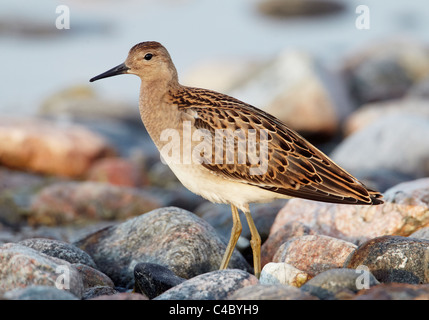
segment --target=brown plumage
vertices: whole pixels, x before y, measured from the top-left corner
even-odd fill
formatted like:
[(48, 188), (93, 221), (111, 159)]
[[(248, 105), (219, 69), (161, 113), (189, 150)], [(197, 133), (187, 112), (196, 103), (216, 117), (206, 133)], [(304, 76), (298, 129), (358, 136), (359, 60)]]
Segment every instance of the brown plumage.
[[(175, 131), (182, 139), (174, 144), (193, 148), (199, 156), (200, 162), (184, 163), (185, 149), (179, 151), (168, 164), (182, 184), (190, 190), (213, 202), (231, 204), (233, 223), (231, 237), (221, 263), (221, 269), (226, 268), (242, 229), (238, 209), (244, 211), (251, 233), (251, 244), (253, 252), (255, 276), (259, 276), (261, 271), (260, 252), (261, 240), (250, 213), (248, 204), (254, 202), (265, 202), (280, 198), (298, 197), (313, 200), (336, 203), (369, 205), (383, 203), (381, 194), (367, 188), (355, 178), (337, 165), (324, 154), (274, 116), (232, 97), (209, 90), (187, 87), (179, 84), (176, 69), (167, 50), (157, 42), (144, 42), (133, 46), (125, 62), (89, 80), (93, 81), (120, 74), (134, 74), (140, 77), (141, 83), (139, 107), (142, 120), (152, 139), (164, 158), (170, 154), (164, 149), (169, 143), (162, 137), (165, 132)], [(188, 125), (193, 133), (203, 133), (210, 138), (200, 141), (185, 141), (184, 129)], [(228, 143), (232, 144), (233, 148), (226, 148)]]

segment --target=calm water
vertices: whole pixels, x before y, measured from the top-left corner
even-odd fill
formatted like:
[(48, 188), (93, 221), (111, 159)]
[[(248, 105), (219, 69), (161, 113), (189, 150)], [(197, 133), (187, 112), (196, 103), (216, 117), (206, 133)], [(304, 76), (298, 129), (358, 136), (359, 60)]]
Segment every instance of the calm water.
[[(399, 36), (406, 37), (429, 43), (429, 3), (425, 0), (399, 0), (392, 1), (370, 0), (365, 2), (352, 0), (343, 2), (348, 6), (341, 14), (315, 18), (274, 19), (261, 15), (257, 10), (257, 0), (162, 0), (128, 1), (100, 0), (87, 1), (17, 0), (2, 0), (0, 7), (0, 67), (1, 71), (0, 100), (0, 113), (26, 114), (36, 112), (43, 100), (56, 91), (71, 85), (87, 83), (89, 78), (123, 62), (130, 47), (136, 43), (147, 40), (161, 41), (169, 50), (180, 74), (184, 75), (197, 63), (209, 59), (234, 57), (267, 58), (286, 48), (299, 48), (313, 53), (330, 66), (338, 66), (338, 60), (355, 49), (372, 42)], [(135, 77), (124, 76), (93, 84), (97, 91), (110, 97), (136, 103), (138, 94), (139, 81)], [(370, 9), (370, 30), (357, 30), (355, 26), (355, 8), (360, 4), (366, 4)], [(57, 5), (67, 5), (70, 9), (70, 30), (57, 30), (54, 23), (59, 14), (55, 12)], [(11, 32), (21, 26), (34, 30), (42, 29), (41, 34), (36, 35), (26, 32)], [(5, 21), (19, 21), (16, 27), (2, 27)]]

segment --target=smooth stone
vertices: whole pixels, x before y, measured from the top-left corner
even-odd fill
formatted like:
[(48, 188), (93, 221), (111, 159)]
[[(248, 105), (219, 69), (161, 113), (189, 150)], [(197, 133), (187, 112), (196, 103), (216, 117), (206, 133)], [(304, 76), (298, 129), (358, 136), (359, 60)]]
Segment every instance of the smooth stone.
[(22, 288), (18, 288), (4, 293), (3, 298), (9, 300), (80, 300), (75, 295), (68, 291), (55, 288), (51, 286), (37, 285), (33, 285)]
[(367, 126), (344, 139), (333, 151), (330, 155), (332, 160), (352, 174), (362, 171), (374, 171), (383, 169), (387, 169), (417, 178), (422, 177), (427, 177), (429, 174), (429, 166), (427, 165), (429, 157), (429, 139), (425, 138), (429, 136), (429, 123), (428, 119), (416, 114), (395, 114), (385, 116)]
[(146, 295), (150, 300), (161, 294), (167, 290), (185, 281), (186, 279), (177, 276), (169, 269), (165, 267), (158, 264), (148, 263), (138, 263), (134, 269), (135, 287), (134, 291)]
[(298, 221), (292, 221), (285, 224), (278, 228), (274, 233), (272, 231), (266, 241), (262, 244), (261, 249), (261, 261), (262, 267), (273, 260), (273, 256), (281, 245), (285, 242), (293, 238), (298, 237), (305, 235), (311, 235), (317, 234), (306, 225)]
[(93, 299), (100, 296), (106, 296), (113, 295), (119, 293), (115, 289), (109, 286), (95, 286), (93, 287), (87, 288), (83, 294), (82, 299), (82, 300), (86, 300)]
[(62, 241), (49, 239), (37, 238), (31, 238), (33, 239), (28, 239), (18, 242), (18, 244), (34, 249), (39, 252), (46, 254), (46, 255), (54, 257), (67, 261), (72, 264), (79, 263), (85, 264), (93, 268), (97, 268), (92, 258), (84, 251), (71, 244)]
[(99, 287), (97, 286), (106, 287), (114, 287), (113, 281), (106, 275), (100, 271), (85, 264), (75, 263), (74, 266), (79, 272), (81, 276), (85, 290), (92, 287)]
[(30, 210), (29, 223), (33, 225), (48, 225), (77, 224), (84, 222), (106, 220), (123, 220), (152, 210), (161, 207), (162, 203), (160, 199), (147, 191), (135, 188), (115, 186), (107, 183), (93, 182), (88, 181), (84, 182), (70, 181), (72, 182), (59, 182), (41, 189), (33, 198)]
[(352, 268), (356, 268), (360, 266), (365, 266), (381, 283), (389, 283), (396, 282), (401, 283), (418, 284), (429, 283), (428, 271), (429, 263), (429, 240), (418, 239), (398, 236), (383, 236), (369, 240), (361, 245), (349, 256), (343, 267)]
[(119, 292), (121, 293), (117, 293), (109, 295), (102, 295), (89, 299), (92, 300), (110, 300), (115, 301), (120, 300), (118, 301), (127, 300), (150, 300), (144, 295), (139, 293), (125, 292)]
[[(363, 276), (361, 271), (357, 270), (341, 268), (338, 268), (332, 269), (320, 273), (305, 283), (301, 288), (301, 290), (306, 292), (323, 300), (341, 299), (342, 296), (349, 296), (350, 293), (356, 293), (366, 285), (366, 289), (371, 288), (379, 283), (375, 277), (369, 272), (367, 275)], [(368, 277), (364, 280), (369, 282), (365, 284), (363, 282), (364, 277)]]
[(284, 284), (300, 288), (310, 277), (309, 274), (294, 267), (286, 263), (274, 263), (272, 262), (265, 265), (262, 270), (259, 280), (261, 284), (265, 284), (269, 285), (274, 284)]
[(237, 290), (227, 300), (318, 300), (318, 298), (309, 294), (308, 293), (297, 288), (292, 286), (279, 284), (255, 284), (257, 285), (247, 286)]
[(83, 176), (95, 160), (106, 156), (115, 154), (113, 147), (108, 143), (104, 137), (82, 126), (74, 124), (66, 124), (39, 118), (5, 117), (1, 117), (0, 122), (0, 140), (3, 142), (0, 146), (0, 164), (12, 168), (31, 171), (46, 174), (75, 178)]
[(360, 243), (381, 235), (398, 235), (407, 236), (419, 229), (426, 226), (429, 215), (429, 178), (423, 178), (396, 185), (384, 193), (385, 203), (377, 206), (358, 206), (324, 203), (299, 199), (291, 199), (279, 213), (274, 221), (271, 231), (272, 235), (284, 225), (293, 221), (297, 221), (307, 225), (316, 232), (355, 243)]
[(13, 243), (8, 243), (0, 246), (0, 284), (0, 294), (18, 288), (22, 288), (34, 285), (39, 285), (57, 287), (57, 285), (69, 287), (68, 291), (79, 298), (82, 296), (84, 289), (83, 281), (78, 271), (73, 265), (66, 261), (58, 258), (52, 257), (25, 246)]
[[(207, 222), (188, 211), (173, 207), (166, 207), (157, 209), (114, 226), (108, 227), (92, 234), (74, 243), (74, 244), (90, 254), (101, 271), (110, 277), (116, 285), (126, 288), (132, 288), (134, 284), (134, 267), (140, 262), (154, 263), (166, 266), (178, 276), (187, 279), (197, 275), (218, 269), (227, 245), (219, 237), (214, 229)], [(247, 270), (251, 270), (251, 268), (238, 251), (235, 250), (230, 261), (229, 267)]]
[(367, 290), (361, 290), (352, 300), (429, 300), (429, 285), (420, 285), (400, 283), (384, 283), (373, 287)]
[(166, 291), (162, 294), (156, 297), (154, 300), (226, 300), (237, 290), (246, 286), (251, 286), (257, 284), (258, 282), (257, 278), (243, 270), (233, 269), (227, 269), (225, 270), (218, 270), (198, 275)]
[(351, 253), (358, 247), (352, 243), (339, 239), (323, 235), (305, 235), (300, 237), (294, 238), (282, 244), (276, 253), (273, 259), (274, 262), (283, 262), (289, 264), (298, 269), (305, 272), (312, 277), (329, 269), (342, 267), (350, 253)]
[(429, 227), (425, 227), (416, 231), (409, 235), (410, 238), (414, 238), (418, 239), (429, 240)]

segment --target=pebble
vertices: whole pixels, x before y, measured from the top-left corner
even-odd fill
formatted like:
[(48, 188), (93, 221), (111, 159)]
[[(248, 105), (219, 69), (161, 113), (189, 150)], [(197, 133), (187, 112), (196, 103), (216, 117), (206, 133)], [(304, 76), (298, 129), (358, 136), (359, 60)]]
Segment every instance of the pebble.
[(79, 272), (81, 276), (85, 290), (92, 287), (108, 287), (115, 288), (113, 281), (106, 275), (100, 271), (85, 264), (75, 263), (74, 266)]
[(33, 198), (30, 209), (30, 214), (28, 218), (30, 224), (35, 225), (46, 225), (77, 224), (81, 222), (108, 220), (121, 220), (141, 214), (162, 206), (161, 200), (154, 195), (144, 190), (134, 188), (117, 186), (106, 183), (92, 182), (88, 181), (84, 182), (70, 181), (72, 182), (58, 182), (41, 189)]
[(277, 284), (257, 284), (255, 285), (247, 286), (237, 290), (227, 300), (319, 300), (317, 297), (313, 296), (306, 292), (295, 287), (287, 285)]
[(256, 277), (242, 270), (234, 269), (227, 269), (225, 270), (219, 270), (201, 274), (183, 282), (168, 290), (154, 299), (155, 300), (225, 300), (241, 287), (256, 285), (258, 281)]
[(79, 263), (87, 265), (93, 268), (97, 268), (93, 260), (87, 253), (73, 245), (62, 241), (49, 239), (37, 238), (32, 239), (28, 239), (18, 242), (19, 245), (22, 245), (33, 249), (49, 256), (58, 258), (67, 261), (72, 264)]
[(185, 281), (186, 279), (177, 276), (169, 269), (163, 266), (157, 264), (149, 263), (139, 263), (134, 267), (135, 288), (135, 292), (145, 294), (150, 300), (161, 294), (167, 290)]
[(262, 267), (268, 263), (272, 261), (274, 255), (282, 243), (283, 243), (295, 237), (299, 237), (304, 235), (308, 235), (317, 234), (306, 225), (298, 221), (291, 221), (279, 227), (275, 232), (271, 232), (268, 238), (261, 246), (261, 261)]
[(51, 286), (39, 285), (33, 285), (22, 288), (18, 288), (7, 292), (3, 295), (3, 299), (10, 300), (78, 300), (80, 299), (70, 292), (65, 290), (61, 290)]
[(305, 272), (300, 270), (289, 264), (285, 263), (274, 263), (272, 262), (265, 265), (262, 270), (261, 275), (259, 280), (261, 284), (268, 284), (266, 285), (275, 284), (285, 284), (296, 287), (300, 287), (310, 278), (309, 274)]
[(362, 290), (352, 299), (357, 300), (429, 300), (429, 284), (421, 285), (417, 285), (401, 283), (384, 283), (373, 287), (367, 290)]
[(416, 114), (392, 114), (383, 117), (344, 139), (333, 151), (330, 155), (333, 160), (342, 167), (351, 173), (357, 176), (360, 171), (370, 171), (375, 172), (381, 169), (387, 169), (417, 178), (429, 176), (429, 166), (427, 166), (427, 160), (429, 157), (429, 139), (424, 138), (429, 136), (429, 123), (428, 119)]
[(312, 277), (329, 269), (342, 267), (348, 256), (355, 250), (357, 246), (349, 242), (339, 239), (323, 235), (305, 235), (300, 237), (294, 238), (282, 244), (277, 251), (273, 259), (274, 262), (283, 262), (291, 265), (299, 270), (303, 271)]
[(66, 285), (64, 280), (66, 273), (69, 277), (68, 285), (70, 293), (74, 294), (76, 297), (81, 298), (84, 290), (83, 282), (79, 272), (72, 264), (64, 260), (52, 257), (25, 246), (13, 243), (8, 243), (0, 246), (0, 294), (18, 288), (22, 288), (34, 285), (39, 285), (56, 287), (56, 285)]
[[(78, 247), (90, 254), (101, 271), (110, 277), (118, 287), (130, 288), (134, 287), (134, 267), (140, 262), (154, 263), (166, 266), (178, 276), (187, 279), (219, 268), (226, 246), (219, 237), (214, 229), (205, 221), (188, 211), (173, 207), (167, 207), (158, 209), (128, 220), (117, 225), (106, 228), (92, 234), (74, 243)], [(235, 250), (228, 267), (251, 271), (251, 268), (238, 251)]]
[(88, 288), (84, 291), (84, 292), (81, 299), (86, 300), (93, 299), (99, 296), (108, 296), (113, 295), (119, 293), (115, 289), (109, 286), (96, 286)]
[(68, 177), (80, 177), (84, 175), (94, 161), (102, 157), (116, 154), (111, 145), (100, 135), (82, 126), (75, 124), (63, 124), (53, 121), (35, 118), (11, 117), (6, 117), (2, 116), (0, 120), (0, 139), (2, 143), (0, 146), (0, 164), (12, 168), (26, 170), (45, 174), (49, 174)]
[(355, 269), (359, 266), (365, 266), (381, 283), (389, 283), (393, 282), (413, 284), (422, 284), (429, 283), (428, 271), (429, 261), (429, 240), (416, 239), (407, 237), (395, 236), (383, 236), (369, 240), (358, 247), (350, 256), (344, 264), (344, 267)]
[(121, 293), (117, 293), (108, 295), (101, 295), (90, 299), (93, 300), (120, 300), (149, 300), (147, 299), (149, 298), (142, 294), (137, 293), (125, 292), (119, 292)]
[[(313, 296), (315, 296), (322, 300), (331, 300), (343, 298), (345, 296), (352, 296), (364, 287), (364, 285), (369, 288), (380, 283), (376, 279), (370, 272), (366, 275), (367, 279), (363, 280), (362, 272), (357, 270), (341, 268), (334, 268), (320, 273), (305, 283), (301, 288), (301, 290), (307, 292)], [(363, 281), (367, 281), (369, 283), (364, 284)]]
[(280, 211), (275, 220), (271, 229), (271, 235), (284, 225), (293, 221), (297, 221), (307, 225), (315, 232), (355, 243), (361, 243), (375, 237), (391, 234), (406, 236), (427, 225), (427, 220), (429, 216), (429, 177), (398, 184), (384, 193), (385, 203), (377, 206), (348, 206), (296, 199), (291, 199)]

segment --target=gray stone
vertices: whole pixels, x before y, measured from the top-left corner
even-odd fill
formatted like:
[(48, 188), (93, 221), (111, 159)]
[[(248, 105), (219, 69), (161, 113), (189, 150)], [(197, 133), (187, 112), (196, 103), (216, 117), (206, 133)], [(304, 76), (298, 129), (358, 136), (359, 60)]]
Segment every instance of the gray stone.
[(65, 290), (61, 290), (51, 286), (34, 285), (23, 288), (19, 288), (6, 292), (3, 296), (4, 299), (13, 300), (80, 300), (75, 295)]
[(232, 269), (222, 270), (214, 271), (196, 276), (168, 290), (154, 299), (155, 300), (222, 300), (227, 299), (237, 290), (243, 287), (257, 284), (258, 281), (256, 277), (242, 270)]
[[(129, 288), (133, 287), (134, 283), (133, 273), (135, 265), (140, 262), (154, 263), (166, 266), (178, 276), (188, 279), (199, 274), (215, 270), (219, 268), (226, 246), (219, 237), (214, 229), (205, 221), (188, 211), (173, 207), (167, 207), (154, 210), (138, 217), (133, 218), (115, 226), (109, 227), (89, 235), (74, 244), (90, 254), (101, 271), (110, 277), (117, 286)], [(238, 251), (234, 251), (229, 267), (250, 270), (251, 268)]]
[(393, 282), (415, 284), (420, 284), (429, 283), (428, 273), (429, 263), (429, 240), (416, 239), (412, 238), (396, 236), (383, 236), (369, 240), (358, 247), (354, 253), (350, 255), (344, 265), (344, 267), (351, 268), (356, 268), (359, 266), (366, 266), (371, 273), (382, 283), (389, 283)]
[(37, 238), (22, 240), (18, 244), (29, 247), (47, 255), (61, 259), (73, 264), (76, 263), (80, 263), (85, 264), (91, 267), (96, 268), (96, 266), (93, 260), (87, 253), (73, 245), (62, 241), (49, 239)]
[(172, 271), (165, 267), (157, 264), (147, 263), (139, 263), (134, 267), (135, 287), (134, 291), (138, 293), (142, 293), (146, 295), (150, 300), (161, 294), (167, 290), (185, 281), (186, 279), (176, 276)]
[[(341, 294), (356, 293), (363, 288), (367, 289), (378, 284), (379, 283), (373, 275), (369, 271), (366, 275), (360, 270), (347, 269), (343, 268), (336, 269), (330, 269), (319, 274), (305, 283), (301, 288), (301, 290), (307, 292), (312, 295), (324, 300), (329, 299), (337, 299), (341, 298)], [(369, 283), (364, 283), (366, 281)]]
[(79, 298), (82, 296), (84, 288), (82, 279), (79, 273), (75, 267), (67, 261), (46, 255), (31, 248), (13, 243), (8, 243), (0, 246), (0, 294), (17, 288), (21, 288), (33, 285), (53, 286), (51, 287), (63, 286), (73, 294)]
[(273, 284), (269, 285), (265, 284), (255, 284), (257, 285), (247, 286), (237, 290), (227, 300), (318, 300), (318, 297), (313, 296), (308, 293), (297, 288), (292, 286), (279, 284), (275, 285)]

